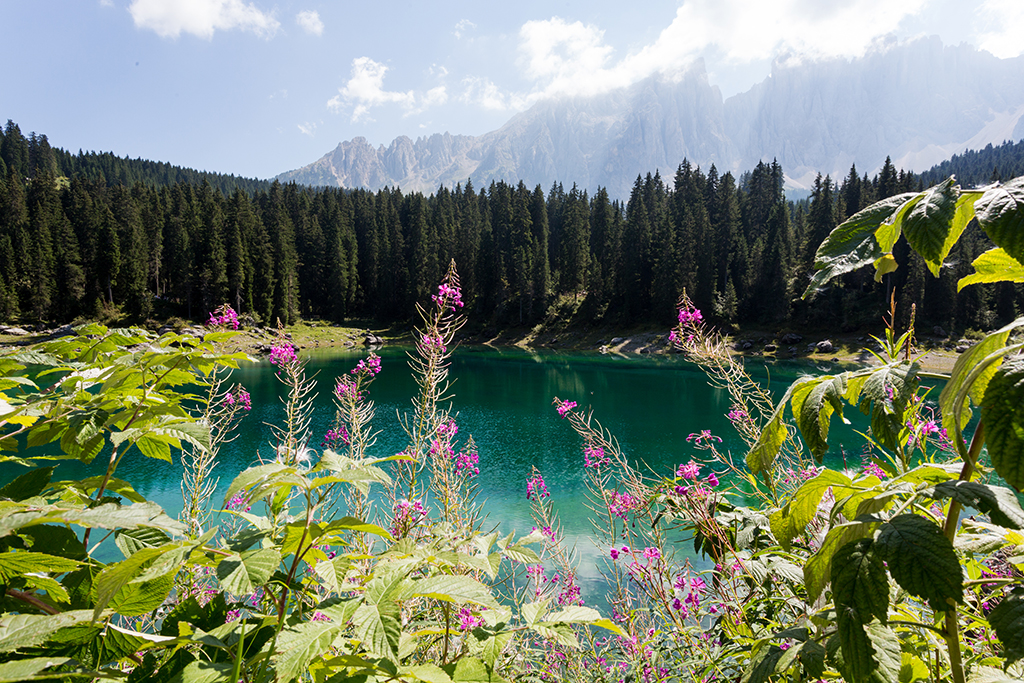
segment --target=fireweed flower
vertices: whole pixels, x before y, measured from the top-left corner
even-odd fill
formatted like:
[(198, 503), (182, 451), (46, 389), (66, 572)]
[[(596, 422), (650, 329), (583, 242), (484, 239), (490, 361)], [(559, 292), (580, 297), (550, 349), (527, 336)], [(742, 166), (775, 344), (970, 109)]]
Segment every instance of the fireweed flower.
[(469, 631), (483, 624), (483, 619), (473, 614), (471, 609), (467, 607), (464, 607), (459, 610), (458, 616), (460, 620), (460, 630), (464, 632)]
[(535, 495), (539, 500), (550, 496), (549, 495), (542, 475), (537, 474), (527, 481), (527, 488), (526, 497), (528, 501)]
[(689, 463), (679, 466), (676, 471), (676, 476), (685, 479), (694, 480), (698, 478), (700, 473), (700, 465), (691, 460)]
[(719, 485), (719, 481), (715, 473), (713, 472), (708, 475), (708, 476), (706, 481), (710, 487), (716, 487)]
[(395, 503), (393, 507), (394, 515), (391, 528), (392, 535), (398, 538), (403, 537), (420, 521), (426, 516), (426, 512), (419, 501), (400, 500)]
[(558, 402), (556, 398), (556, 409), (560, 416), (564, 419), (569, 412), (578, 405), (575, 401), (570, 401)]
[(636, 509), (640, 507), (640, 501), (629, 493), (624, 493), (612, 492), (608, 506), (609, 513), (622, 519), (626, 520), (628, 516), (628, 512)]
[(747, 412), (741, 409), (733, 409), (727, 414), (727, 418), (734, 423), (744, 421), (750, 418)]
[(692, 433), (687, 436), (686, 441), (694, 444), (694, 446), (700, 449), (709, 449), (713, 448), (715, 442), (722, 443), (722, 438), (715, 436), (708, 430), (702, 430), (698, 433)]
[(337, 429), (329, 429), (324, 436), (321, 446), (328, 448), (334, 448), (337, 444), (348, 445), (351, 437), (343, 425)]
[(337, 381), (334, 391), (337, 398), (342, 401), (351, 398), (357, 401), (361, 399), (361, 395), (358, 391), (356, 383), (346, 377), (340, 377)]
[(425, 334), (421, 338), (421, 345), (428, 351), (436, 348), (438, 352), (444, 353), (447, 349), (440, 334), (435, 335)]
[(888, 477), (888, 474), (879, 466), (873, 462), (864, 467), (863, 472), (866, 475), (872, 475), (877, 477), (880, 479), (884, 479)]
[(695, 326), (702, 323), (703, 319), (701, 311), (691, 306), (687, 306), (679, 309), (678, 318), (679, 323), (685, 326)]
[(656, 547), (645, 547), (643, 552), (643, 556), (647, 559), (653, 561), (661, 558), (661, 554), (660, 550)]
[(461, 296), (461, 290), (457, 287), (452, 287), (443, 282), (439, 285), (438, 294), (432, 296), (432, 299), (437, 306), (442, 309), (450, 307), (453, 313), (464, 305)]
[(456, 470), (461, 472), (464, 471), (470, 475), (479, 475), (479, 470), (478, 464), (479, 462), (479, 454), (475, 451), (463, 451), (454, 456)]
[(596, 469), (608, 464), (610, 461), (605, 455), (604, 447), (589, 445), (584, 448), (584, 464), (585, 468), (592, 468)]
[(353, 375), (356, 375), (362, 372), (365, 372), (371, 375), (376, 375), (380, 373), (381, 369), (381, 361), (380, 357), (374, 354), (370, 354), (367, 359), (359, 361), (357, 365), (349, 372)]
[(271, 348), (270, 360), (271, 364), (276, 365), (280, 367), (293, 362), (297, 359), (294, 348), (290, 345), (276, 346)]
[(210, 314), (210, 318), (206, 324), (214, 327), (230, 327), (235, 330), (239, 329), (239, 324), (237, 314), (229, 305), (225, 304), (220, 307)]

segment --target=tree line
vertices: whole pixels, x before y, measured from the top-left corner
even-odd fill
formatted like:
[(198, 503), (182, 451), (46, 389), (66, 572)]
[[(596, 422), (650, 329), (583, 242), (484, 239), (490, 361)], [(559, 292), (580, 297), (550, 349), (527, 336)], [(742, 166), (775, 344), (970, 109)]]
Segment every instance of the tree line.
[(894, 292), (905, 313), (916, 302), (919, 321), (952, 329), (987, 328), (1012, 318), (1022, 302), (1018, 285), (973, 286), (957, 297), (955, 283), (988, 245), (981, 231), (969, 229), (938, 280), (926, 276), (924, 262), (904, 248), (895, 254), (902, 267), (878, 284), (866, 273), (852, 273), (808, 303), (797, 298), (808, 280), (816, 247), (839, 222), (878, 199), (922, 187), (920, 179), (887, 163), (873, 179), (852, 169), (841, 182), (819, 176), (809, 200), (789, 202), (783, 190), (783, 169), (776, 163), (761, 163), (738, 177), (682, 162), (671, 180), (656, 174), (637, 177), (627, 202), (557, 183), (548, 189), (498, 181), (478, 190), (470, 181), (431, 194), (304, 187), (276, 182), (252, 186), (174, 180), (171, 172), (122, 183), (117, 163), (101, 178), (82, 168), (68, 172), (42, 136), (25, 137), (9, 121), (0, 143), (0, 320), (32, 322), (61, 322), (118, 312), (140, 321), (176, 315), (201, 321), (223, 301), (264, 324), (318, 318), (340, 322), (352, 317), (369, 317), (384, 322), (410, 320), (416, 302), (426, 302), (452, 258), (458, 264), (466, 304), (474, 319), (497, 325), (534, 324), (557, 302), (571, 302), (581, 319), (620, 326), (672, 320), (678, 295), (685, 290), (710, 319), (739, 326), (860, 328), (877, 324), (877, 306)]

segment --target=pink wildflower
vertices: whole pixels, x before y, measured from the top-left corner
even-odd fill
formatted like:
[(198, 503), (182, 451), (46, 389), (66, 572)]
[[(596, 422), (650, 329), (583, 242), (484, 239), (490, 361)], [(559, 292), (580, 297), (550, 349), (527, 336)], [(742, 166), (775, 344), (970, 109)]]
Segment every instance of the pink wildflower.
[(294, 348), (290, 345), (282, 345), (280, 346), (275, 346), (271, 348), (270, 360), (271, 364), (276, 365), (280, 367), (293, 362), (297, 359)]
[(550, 496), (549, 495), (542, 475), (536, 473), (527, 483), (527, 490), (526, 497), (528, 501), (535, 495), (539, 500)]
[(597, 469), (605, 465), (609, 464), (610, 460), (606, 457), (603, 447), (591, 445), (584, 447), (584, 464), (585, 468), (592, 468)]
[(693, 480), (698, 479), (700, 472), (700, 465), (691, 460), (689, 463), (679, 466), (676, 471), (676, 476), (686, 479)]
[(558, 402), (556, 398), (556, 409), (560, 416), (564, 419), (569, 412), (578, 405), (575, 401), (570, 401)]

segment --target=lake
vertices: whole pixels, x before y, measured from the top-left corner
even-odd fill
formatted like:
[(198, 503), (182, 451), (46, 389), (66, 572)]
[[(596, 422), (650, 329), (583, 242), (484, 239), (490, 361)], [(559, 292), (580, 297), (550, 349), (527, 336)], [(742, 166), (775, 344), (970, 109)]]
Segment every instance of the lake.
[[(479, 447), (479, 499), (485, 503), (489, 527), (526, 534), (533, 525), (524, 488), (532, 466), (542, 471), (569, 543), (575, 543), (580, 553), (580, 585), (587, 604), (599, 603), (601, 581), (596, 560), (608, 552), (588, 540), (591, 529), (587, 514), (580, 439), (551, 404), (554, 396), (579, 403), (579, 410), (593, 407), (595, 418), (616, 436), (624, 452), (659, 475), (671, 476), (677, 465), (705, 455), (686, 442), (688, 434), (707, 429), (724, 440), (719, 448), (742, 458), (746, 448), (725, 418), (730, 406), (726, 391), (711, 387), (701, 370), (679, 356), (628, 356), (466, 347), (455, 350), (451, 366), (453, 401), (461, 438), (471, 434)], [(252, 410), (243, 419), (239, 438), (222, 449), (215, 474), (221, 479), (214, 505), (222, 504), (224, 491), (236, 474), (262, 457), (272, 459), (272, 435), (268, 425), (282, 419), (284, 389), (269, 363), (263, 362), (238, 369), (233, 377), (252, 394)], [(369, 396), (377, 405), (376, 429), (382, 430), (371, 455), (387, 456), (403, 450), (406, 444), (396, 413), (411, 411), (410, 400), (416, 389), (404, 348), (381, 348), (382, 371), (370, 387)], [(135, 451), (124, 459), (116, 475), (131, 482), (140, 493), (165, 507), (173, 517), (180, 511), (182, 470), (177, 455), (173, 464), (145, 458)], [(318, 384), (310, 445), (317, 447), (335, 415), (331, 393), (336, 377), (349, 371), (367, 352), (335, 350), (308, 354), (307, 374), (316, 376)], [(819, 371), (808, 363), (771, 365), (772, 388), (780, 394), (799, 374)], [(834, 419), (830, 443), (837, 455), (843, 443), (853, 466), (861, 442), (851, 428)], [(57, 478), (77, 478), (103, 473), (102, 455), (88, 466), (75, 462), (61, 464)], [(8, 480), (20, 472), (7, 467), (0, 471), (0, 479)], [(760, 367), (759, 377), (767, 380), (769, 372), (751, 360), (751, 368)], [(860, 417), (855, 409), (848, 410), (849, 417)], [(843, 466), (840, 455), (832, 465)]]

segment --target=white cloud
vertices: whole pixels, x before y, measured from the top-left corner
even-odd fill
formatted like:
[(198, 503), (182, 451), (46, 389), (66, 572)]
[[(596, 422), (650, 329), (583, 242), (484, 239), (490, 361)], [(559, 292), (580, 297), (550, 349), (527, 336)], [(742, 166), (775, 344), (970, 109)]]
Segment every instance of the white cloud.
[(317, 11), (313, 10), (308, 10), (297, 13), (296, 17), (296, 23), (305, 31), (310, 34), (319, 36), (323, 34), (324, 25)]
[(347, 105), (353, 105), (351, 120), (356, 122), (368, 116), (371, 107), (389, 104), (397, 104), (407, 111), (407, 115), (421, 112), (430, 106), (445, 102), (447, 97), (444, 85), (432, 89), (423, 97), (418, 99), (412, 89), (406, 92), (388, 91), (384, 89), (383, 80), (388, 67), (367, 57), (353, 59), (351, 77), (343, 88), (339, 89), (339, 94), (329, 100), (327, 105), (330, 110), (337, 112), (344, 110)]
[(296, 124), (300, 132), (311, 137), (315, 136), (316, 123), (307, 122), (305, 123)]
[(251, 32), (263, 38), (271, 38), (280, 26), (274, 15), (262, 11), (251, 3), (247, 4), (240, 0), (133, 0), (128, 9), (137, 28), (152, 30), (162, 37), (177, 38), (182, 32), (211, 40), (215, 31), (236, 29)]
[(494, 83), (486, 77), (467, 77), (462, 80), (463, 92), (458, 98), (460, 102), (477, 105), (489, 110), (499, 111), (520, 110), (525, 109), (529, 104), (524, 96), (511, 92), (505, 93)]
[(460, 40), (464, 33), (476, 28), (476, 24), (468, 19), (462, 19), (454, 26), (453, 35)]
[(1021, 38), (1024, 34), (1024, 4), (1019, 0), (985, 0), (979, 10), (978, 15), (986, 24), (987, 29), (977, 35), (979, 47), (989, 51), (998, 58), (1011, 58), (1024, 54), (1024, 43)]
[[(920, 12), (929, 0), (764, 0), (756, 3), (745, 0), (687, 0), (678, 9), (674, 19), (653, 42), (615, 61), (612, 47), (605, 42), (604, 30), (578, 22), (570, 23), (558, 17), (524, 23), (518, 37), (524, 73), (535, 81), (532, 91), (519, 97), (530, 102), (557, 95), (590, 95), (629, 85), (657, 73), (676, 73), (688, 67), (698, 57), (710, 51), (726, 63), (735, 65), (773, 58), (784, 53), (809, 58), (862, 57), (877, 37), (896, 31), (902, 21)], [(484, 86), (474, 83), (475, 91), (493, 104), (500, 100)], [(1017, 4), (1021, 0), (987, 0), (991, 3)]]
[(99, 0), (99, 2), (100, 6), (105, 7), (114, 7), (114, 3), (113, 0)]

